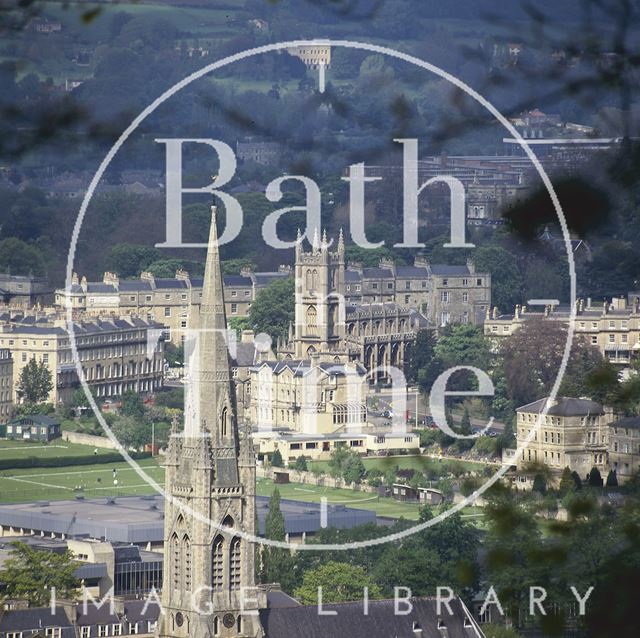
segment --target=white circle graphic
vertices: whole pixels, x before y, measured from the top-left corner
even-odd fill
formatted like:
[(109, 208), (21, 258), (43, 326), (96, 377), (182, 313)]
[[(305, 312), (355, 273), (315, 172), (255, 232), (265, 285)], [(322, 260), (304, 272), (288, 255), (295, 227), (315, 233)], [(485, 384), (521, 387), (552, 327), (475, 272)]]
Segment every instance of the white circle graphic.
[[(426, 70), (446, 80), (463, 91), (481, 105), (499, 121), (518, 142), (536, 169), (551, 199), (560, 224), (569, 266), (570, 284), (570, 306), (567, 337), (560, 366), (547, 402), (536, 423), (524, 442), (516, 451), (516, 456), (521, 453), (533, 439), (557, 394), (568, 364), (575, 329), (576, 311), (576, 282), (575, 267), (568, 229), (561, 205), (551, 182), (542, 165), (525, 140), (510, 122), (485, 98), (461, 80), (434, 65), (402, 52), (383, 46), (347, 40), (322, 39), (318, 40), (293, 40), (261, 46), (237, 53), (212, 63), (193, 73), (171, 87), (144, 109), (125, 130), (111, 148), (100, 164), (88, 187), (73, 228), (66, 269), (66, 315), (71, 348), (79, 380), (89, 403), (103, 429), (127, 462), (141, 478), (167, 500), (178, 505), (177, 500), (169, 494), (151, 477), (147, 475), (119, 442), (106, 422), (91, 393), (78, 356), (71, 300), (71, 289), (74, 258), (80, 232), (90, 201), (99, 182), (111, 161), (128, 138), (144, 120), (168, 99), (193, 82), (216, 70), (238, 61), (261, 54), (299, 46), (320, 45), (357, 49), (389, 56)], [(399, 532), (370, 540), (336, 544), (295, 544), (267, 539), (239, 530), (229, 530), (251, 542), (283, 548), (295, 547), (296, 551), (343, 551), (396, 541), (434, 525), (471, 504), (505, 474), (510, 465), (504, 463), (501, 468), (480, 487), (462, 501), (429, 520)], [(211, 523), (218, 524), (195, 511), (189, 506), (180, 503), (181, 507), (191, 516), (207, 524)]]

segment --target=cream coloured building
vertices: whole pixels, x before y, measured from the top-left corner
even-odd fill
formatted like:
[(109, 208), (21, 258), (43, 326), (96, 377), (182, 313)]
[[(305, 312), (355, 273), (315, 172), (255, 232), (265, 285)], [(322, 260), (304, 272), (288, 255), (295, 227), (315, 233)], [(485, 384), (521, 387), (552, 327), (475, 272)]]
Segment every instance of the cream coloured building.
[(305, 360), (266, 361), (251, 369), (250, 421), (260, 432), (283, 428), (307, 434), (331, 433), (343, 428), (364, 427), (367, 422), (366, 398), (367, 394), (366, 372), (360, 364), (321, 361), (316, 357)]
[(609, 424), (609, 468), (616, 471), (618, 482), (623, 483), (640, 471), (640, 417), (634, 416), (621, 418)]
[(322, 44), (311, 44), (288, 48), (287, 51), (290, 55), (300, 58), (307, 67), (316, 68), (322, 65), (329, 67), (331, 63), (331, 46), (328, 44)]
[[(610, 302), (597, 305), (581, 299), (576, 301), (575, 335), (584, 337), (586, 341), (595, 347), (613, 364), (628, 365), (632, 359), (640, 356), (640, 315), (638, 299), (634, 298), (631, 302), (624, 298), (615, 298)], [(498, 314), (496, 308), (484, 321), (484, 334), (492, 339), (498, 344), (499, 340), (512, 334), (528, 320), (541, 318), (552, 321), (569, 322), (569, 307), (548, 306), (543, 309), (532, 310), (526, 306), (516, 306), (514, 314)]]
[(12, 416), (13, 410), (13, 360), (11, 352), (8, 348), (0, 348), (0, 423), (7, 421)]
[[(163, 326), (155, 322), (134, 318), (126, 319), (96, 319), (92, 322), (79, 322), (75, 324), (75, 333), (78, 355), (86, 380), (97, 399), (116, 397), (127, 391), (146, 393), (154, 392), (162, 387), (164, 370), (164, 349)], [(0, 347), (10, 350), (14, 363), (12, 392), (14, 403), (21, 401), (18, 385), (21, 371), (31, 359), (44, 363), (52, 371), (53, 388), (47, 400), (55, 405), (68, 401), (79, 383), (68, 331), (65, 320), (27, 316), (20, 321), (16, 318), (0, 324)]]
[[(526, 470), (530, 464), (544, 464), (557, 473), (561, 473), (565, 466), (577, 472), (583, 480), (593, 467), (597, 467), (602, 474), (608, 472), (609, 425), (614, 419), (613, 413), (593, 400), (562, 397), (552, 403), (545, 416), (540, 417), (547, 402), (546, 397), (516, 409), (516, 434), (518, 448), (524, 446), (530, 433), (534, 432), (533, 438), (515, 459), (518, 470)], [(541, 424), (537, 425), (539, 418), (543, 418)]]

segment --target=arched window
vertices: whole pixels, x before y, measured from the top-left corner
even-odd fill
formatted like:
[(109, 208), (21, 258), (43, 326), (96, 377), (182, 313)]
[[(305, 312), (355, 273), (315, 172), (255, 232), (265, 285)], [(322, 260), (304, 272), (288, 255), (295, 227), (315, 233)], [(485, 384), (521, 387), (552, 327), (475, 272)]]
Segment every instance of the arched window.
[(171, 583), (174, 590), (180, 590), (180, 549), (178, 537), (175, 533), (171, 540), (171, 554), (170, 558), (171, 572)]
[(313, 289), (313, 277), (312, 272), (309, 268), (306, 273), (306, 286), (307, 290), (309, 290)]
[(241, 579), (241, 545), (240, 547), (241, 539), (239, 538), (234, 538), (231, 542), (231, 548), (229, 562), (230, 560), (229, 569), (230, 589), (235, 590), (240, 589)]
[(182, 541), (182, 556), (184, 568), (184, 591), (191, 593), (192, 579), (191, 549), (189, 536), (185, 535)]
[(221, 435), (223, 438), (227, 436), (227, 409), (226, 407), (222, 409), (221, 422)]
[(312, 287), (314, 290), (317, 289), (318, 283), (318, 274), (317, 270), (314, 269), (313, 271), (312, 282)]
[(315, 306), (311, 305), (307, 309), (307, 330), (308, 334), (317, 334), (317, 311)]
[(214, 541), (213, 545), (212, 560), (212, 587), (214, 591), (218, 591), (222, 590), (224, 583), (224, 540), (222, 536), (217, 536)]
[(213, 630), (214, 636), (218, 636), (219, 634), (219, 618), (216, 616), (214, 619), (213, 626)]

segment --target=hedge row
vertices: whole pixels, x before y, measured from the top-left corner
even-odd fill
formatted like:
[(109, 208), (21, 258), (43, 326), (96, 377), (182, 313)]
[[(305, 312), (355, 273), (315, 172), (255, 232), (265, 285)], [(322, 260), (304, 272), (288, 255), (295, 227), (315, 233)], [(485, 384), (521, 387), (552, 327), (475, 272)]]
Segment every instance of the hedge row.
[[(71, 456), (52, 457), (46, 458), (33, 456), (8, 459), (0, 459), (0, 470), (25, 468), (52, 467), (60, 467), (101, 464), (122, 462), (125, 459), (117, 452), (113, 452), (98, 455), (90, 454)], [(130, 456), (136, 460), (151, 458), (151, 453), (147, 452), (130, 452)]]

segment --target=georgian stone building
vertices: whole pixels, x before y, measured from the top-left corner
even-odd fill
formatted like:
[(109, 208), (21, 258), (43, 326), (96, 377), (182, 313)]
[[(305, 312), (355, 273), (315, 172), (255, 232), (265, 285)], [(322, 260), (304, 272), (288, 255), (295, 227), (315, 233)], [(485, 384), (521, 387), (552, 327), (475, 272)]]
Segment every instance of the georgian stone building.
[(432, 326), (438, 327), (453, 323), (483, 324), (487, 309), (491, 307), (491, 274), (477, 272), (471, 259), (464, 265), (453, 265), (431, 264), (425, 257), (416, 257), (413, 266), (401, 266), (388, 259), (381, 260), (378, 267), (368, 268), (350, 262), (345, 273), (345, 287), (343, 293), (347, 301), (357, 303), (393, 303), (404, 308), (411, 308), (424, 314)]
[[(139, 279), (121, 279), (114, 273), (104, 272), (103, 282), (91, 282), (74, 274), (69, 295), (75, 318), (80, 319), (97, 316), (133, 316), (148, 317), (166, 326), (169, 337), (174, 344), (180, 344), (186, 328), (196, 328), (197, 312), (202, 296), (203, 279), (190, 276), (185, 270), (177, 270), (175, 278), (159, 278), (148, 272), (143, 272)], [(258, 293), (273, 281), (291, 276), (291, 267), (281, 266), (277, 272), (254, 272), (250, 269), (243, 269), (239, 275), (227, 275), (223, 277), (225, 308), (228, 317), (245, 317)], [(55, 293), (55, 304), (58, 309), (66, 308), (67, 291), (59, 288)]]
[(610, 469), (616, 470), (618, 482), (624, 482), (640, 471), (640, 416), (624, 417), (609, 424), (609, 444), (608, 448)]
[(0, 348), (0, 424), (10, 418), (13, 412), (13, 360), (11, 352), (8, 348)]
[[(164, 351), (163, 324), (136, 318), (124, 319), (111, 318), (95, 320), (75, 323), (74, 327), (78, 356), (87, 382), (97, 399), (121, 396), (126, 391), (150, 393), (162, 388), (164, 373)], [(14, 402), (18, 404), (21, 400), (18, 387), (21, 371), (31, 359), (44, 363), (51, 370), (53, 386), (47, 401), (55, 404), (68, 402), (79, 383), (66, 321), (52, 316), (39, 318), (34, 315), (5, 317), (0, 324), (0, 349), (9, 349), (13, 360), (12, 393)]]
[[(640, 354), (640, 314), (638, 297), (633, 297), (629, 300), (622, 298), (615, 298), (610, 302), (606, 301), (598, 305), (593, 304), (590, 299), (586, 300), (580, 299), (576, 301), (575, 334), (584, 338), (595, 347), (613, 364), (627, 365)], [(520, 328), (529, 319), (542, 318), (551, 321), (569, 322), (570, 310), (567, 306), (553, 306), (532, 310), (526, 306), (516, 306), (514, 314), (499, 314), (495, 308), (485, 320), (484, 327), (485, 335), (492, 338), (497, 344), (501, 338), (507, 337)]]
[[(607, 454), (609, 435), (609, 424), (613, 419), (613, 413), (592, 400), (562, 397), (557, 399), (549, 408), (532, 440), (516, 459), (518, 469), (525, 469), (529, 463), (543, 463), (557, 472), (561, 472), (567, 466), (584, 478), (594, 466), (603, 473), (609, 470)], [(543, 411), (548, 399), (541, 399), (517, 409), (516, 432), (518, 447), (523, 446), (530, 432), (536, 430), (539, 416)]]

